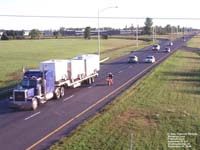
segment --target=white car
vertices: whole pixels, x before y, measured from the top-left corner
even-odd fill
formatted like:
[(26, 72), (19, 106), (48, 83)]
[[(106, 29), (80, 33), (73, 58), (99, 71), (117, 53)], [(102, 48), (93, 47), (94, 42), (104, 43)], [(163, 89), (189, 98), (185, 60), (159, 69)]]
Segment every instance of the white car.
[(154, 44), (152, 48), (152, 50), (160, 50), (160, 45), (158, 44)]
[(172, 50), (168, 47), (167, 47), (162, 51), (167, 52), (168, 52), (168, 53)]
[(168, 45), (169, 46), (173, 46), (173, 42), (169, 42)]
[(128, 63), (134, 63), (138, 62), (138, 57), (134, 55), (133, 56), (129, 56), (128, 59)]
[(154, 63), (155, 61), (155, 57), (152, 55), (150, 55), (148, 56), (144, 59), (145, 64), (146, 63)]

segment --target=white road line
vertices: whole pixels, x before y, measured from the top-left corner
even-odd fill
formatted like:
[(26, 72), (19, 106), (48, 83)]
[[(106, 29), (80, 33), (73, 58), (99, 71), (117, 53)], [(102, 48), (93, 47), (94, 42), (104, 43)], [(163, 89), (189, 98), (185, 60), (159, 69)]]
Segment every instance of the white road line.
[(95, 87), (97, 85), (95, 84), (93, 85), (92, 85), (88, 87), (89, 89)]
[(117, 73), (122, 73), (124, 71), (120, 71)]
[(64, 102), (72, 98), (73, 97), (75, 96), (73, 95), (70, 96), (63, 100)]
[(40, 114), (40, 112), (38, 112), (24, 119), (25, 121), (30, 119)]

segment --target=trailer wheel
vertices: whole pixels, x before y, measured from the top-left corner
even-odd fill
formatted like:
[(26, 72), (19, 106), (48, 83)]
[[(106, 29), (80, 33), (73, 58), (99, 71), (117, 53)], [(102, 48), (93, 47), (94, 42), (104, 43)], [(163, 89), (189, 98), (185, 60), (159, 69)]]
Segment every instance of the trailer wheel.
[(88, 84), (91, 85), (91, 78), (88, 79)]
[(33, 98), (32, 101), (32, 110), (36, 110), (38, 107), (38, 102), (37, 98)]
[(94, 83), (95, 79), (93, 76), (91, 79), (92, 83)]
[(61, 97), (63, 97), (65, 93), (64, 89), (65, 91), (64, 87), (61, 87), (60, 92)]
[(61, 93), (60, 88), (56, 88), (54, 95), (55, 93), (54, 97), (55, 95), (55, 99), (60, 99), (61, 95)]

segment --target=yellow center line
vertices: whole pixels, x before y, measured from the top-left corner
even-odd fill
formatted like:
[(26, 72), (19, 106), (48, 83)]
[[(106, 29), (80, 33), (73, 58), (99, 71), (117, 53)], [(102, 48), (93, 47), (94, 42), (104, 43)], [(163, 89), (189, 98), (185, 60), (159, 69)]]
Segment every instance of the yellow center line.
[[(107, 95), (99, 100), (95, 103), (90, 106), (86, 109), (80, 113), (78, 114), (77, 115), (66, 122), (59, 127), (48, 134), (41, 139), (36, 142), (32, 145), (30, 147), (26, 148), (26, 150), (30, 150), (38, 145), (42, 142), (44, 141), (51, 136), (62, 129), (66, 126), (70, 124), (73, 121), (83, 115), (90, 110), (96, 106), (100, 103), (107, 99), (108, 97), (112, 95), (118, 91), (122, 88), (124, 87), (136, 78), (142, 74), (150, 68), (153, 66), (151, 64), (150, 66), (146, 68), (146, 69), (139, 73), (135, 76), (133, 77), (123, 84)], [(155, 65), (161, 61), (161, 59), (155, 63), (153, 64)], [(166, 58), (168, 56), (167, 54)]]

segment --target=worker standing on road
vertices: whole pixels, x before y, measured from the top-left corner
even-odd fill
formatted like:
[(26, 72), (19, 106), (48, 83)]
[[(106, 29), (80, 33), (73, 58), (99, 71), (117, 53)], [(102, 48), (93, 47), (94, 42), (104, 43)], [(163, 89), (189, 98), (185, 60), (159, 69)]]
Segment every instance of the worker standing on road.
[(107, 80), (108, 86), (111, 86), (113, 83), (113, 75), (110, 71), (110, 73), (108, 73)]

